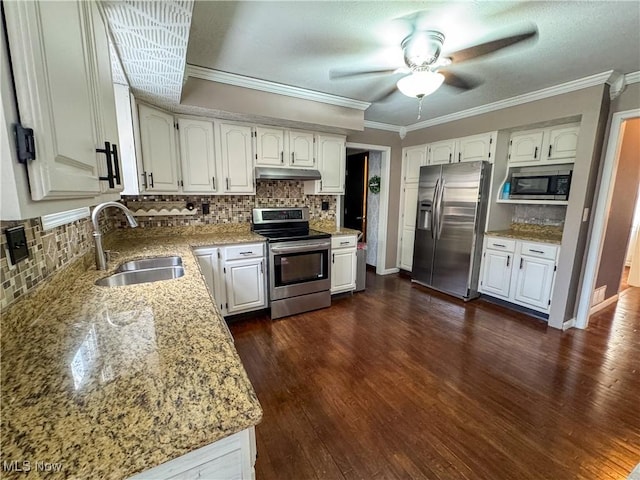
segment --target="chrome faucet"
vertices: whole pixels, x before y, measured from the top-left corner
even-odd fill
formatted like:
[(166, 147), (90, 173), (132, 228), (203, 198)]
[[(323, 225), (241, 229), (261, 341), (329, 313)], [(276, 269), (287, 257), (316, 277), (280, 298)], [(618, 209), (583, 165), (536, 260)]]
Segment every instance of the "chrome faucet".
[(123, 210), (130, 225), (133, 229), (139, 225), (129, 209), (120, 203), (114, 201), (110, 201), (99, 204), (95, 207), (92, 213), (93, 233), (95, 247), (96, 269), (99, 270), (106, 270), (106, 259), (102, 244), (102, 236), (98, 222), (98, 217), (103, 210), (108, 207), (115, 207)]

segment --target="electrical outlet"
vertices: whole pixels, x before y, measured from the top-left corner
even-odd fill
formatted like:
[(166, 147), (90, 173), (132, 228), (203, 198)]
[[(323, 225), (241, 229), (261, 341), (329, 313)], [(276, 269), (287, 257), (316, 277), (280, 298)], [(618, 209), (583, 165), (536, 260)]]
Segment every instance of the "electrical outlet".
[(327, 201), (322, 201), (321, 205), (321, 209), (324, 211), (325, 211), (329, 210), (329, 202)]
[(202, 214), (206, 215), (210, 213), (210, 204), (208, 203), (202, 203)]
[(26, 237), (24, 226), (19, 226), (5, 230), (5, 234), (7, 238), (7, 246), (11, 262), (14, 265), (23, 260), (29, 258), (29, 252)]

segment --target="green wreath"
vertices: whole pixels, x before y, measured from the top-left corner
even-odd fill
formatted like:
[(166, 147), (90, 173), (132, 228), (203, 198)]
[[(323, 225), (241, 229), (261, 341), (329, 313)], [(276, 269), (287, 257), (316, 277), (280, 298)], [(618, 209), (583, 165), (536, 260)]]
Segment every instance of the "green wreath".
[(376, 176), (371, 177), (369, 180), (368, 185), (370, 192), (374, 194), (378, 194), (380, 191), (380, 181), (381, 181), (380, 177), (376, 175)]

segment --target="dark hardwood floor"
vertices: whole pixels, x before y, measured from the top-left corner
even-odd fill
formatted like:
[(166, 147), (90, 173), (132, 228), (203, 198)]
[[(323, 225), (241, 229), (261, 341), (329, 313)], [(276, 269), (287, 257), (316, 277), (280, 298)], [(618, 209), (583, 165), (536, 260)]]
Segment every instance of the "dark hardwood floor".
[(563, 479), (624, 479), (640, 459), (640, 288), (629, 288), (616, 304), (598, 313), (587, 330), (556, 331), (540, 321), (482, 301), (464, 303), (417, 286), (397, 276), (379, 277), (368, 271), (366, 291), (334, 300), (331, 308), (274, 321), (264, 318), (235, 323), (231, 327), (238, 350), (265, 412), (262, 423), (257, 426), (257, 479)]

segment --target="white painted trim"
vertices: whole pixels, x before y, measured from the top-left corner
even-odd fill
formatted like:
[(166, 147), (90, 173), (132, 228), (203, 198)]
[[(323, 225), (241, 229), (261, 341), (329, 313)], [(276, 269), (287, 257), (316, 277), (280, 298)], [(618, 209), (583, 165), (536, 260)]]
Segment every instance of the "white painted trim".
[(380, 272), (376, 271), (376, 274), (381, 275), (387, 275), (399, 273), (400, 269), (398, 268), (390, 268), (382, 270)]
[(571, 328), (575, 327), (575, 316), (574, 318), (567, 320), (563, 323), (562, 330), (563, 331), (565, 331)]
[(597, 195), (597, 202), (593, 218), (591, 237), (589, 241), (586, 263), (583, 276), (584, 280), (578, 302), (578, 310), (576, 316), (576, 327), (584, 329), (588, 326), (592, 294), (594, 289), (602, 251), (607, 222), (613, 191), (623, 130), (623, 124), (628, 119), (640, 117), (640, 108), (614, 113), (611, 122), (610, 130), (602, 174)]
[(625, 75), (625, 80), (627, 85), (640, 82), (640, 71), (636, 71), (638, 72), (634, 72), (626, 74)]
[(619, 300), (619, 294), (616, 294), (611, 297), (597, 304), (590, 308), (589, 314), (590, 316), (607, 307), (615, 303)]
[(80, 219), (90, 217), (90, 212), (89, 207), (83, 207), (77, 209), (41, 216), (42, 227), (44, 231), (63, 225), (67, 224)]
[(205, 68), (189, 64), (187, 64), (185, 75), (206, 80), (282, 95), (329, 104), (361, 110), (365, 110), (372, 104), (370, 103), (301, 88), (225, 72)]
[(365, 120), (364, 123), (364, 127), (367, 128), (381, 130), (389, 131), (397, 133), (400, 133), (401, 129), (405, 127), (383, 123)]
[(465, 118), (490, 112), (531, 102), (578, 90), (601, 84), (607, 83), (614, 71), (612, 70), (602, 73), (593, 75), (551, 87), (517, 96), (480, 106), (413, 124), (406, 127), (406, 131), (413, 131)]
[(387, 230), (388, 220), (389, 186), (391, 157), (391, 147), (385, 146), (347, 142), (346, 148), (366, 149), (370, 151), (381, 151), (381, 177), (379, 210), (378, 233), (378, 240), (376, 256), (376, 274), (383, 275), (394, 272), (385, 273), (390, 269), (385, 269), (386, 261)]

